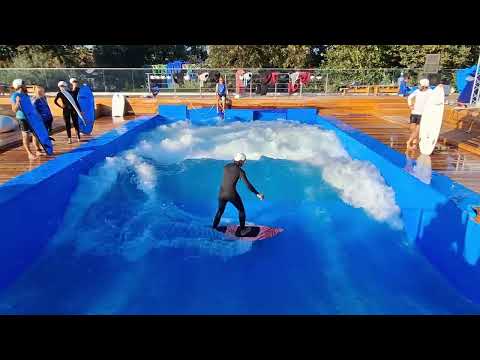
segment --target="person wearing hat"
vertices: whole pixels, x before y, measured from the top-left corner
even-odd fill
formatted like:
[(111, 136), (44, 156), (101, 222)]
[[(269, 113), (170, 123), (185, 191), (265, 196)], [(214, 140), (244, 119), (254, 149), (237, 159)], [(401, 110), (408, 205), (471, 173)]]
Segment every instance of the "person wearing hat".
[[(20, 129), (22, 134), (22, 140), (23, 146), (27, 153), (29, 160), (33, 160), (37, 158), (30, 149), (30, 142), (32, 130), (27, 120), (25, 115), (21, 109), (20, 100), (21, 96), (28, 96), (28, 94), (23, 79), (16, 79), (12, 82), (12, 86), (15, 91), (12, 94), (10, 99), (11, 101), (12, 109), (15, 113), (16, 118), (19, 124)], [(32, 141), (36, 149), (38, 155), (41, 153), (41, 149), (37, 139), (34, 135)]]
[(224, 166), (223, 179), (218, 198), (218, 209), (213, 222), (213, 228), (217, 229), (228, 202), (232, 203), (235, 206), (239, 213), (240, 233), (243, 236), (246, 232), (245, 226), (246, 216), (244, 206), (242, 201), (236, 189), (236, 185), (239, 179), (241, 178), (251, 192), (253, 192), (260, 200), (264, 200), (264, 195), (258, 192), (248, 180), (245, 172), (242, 168), (246, 161), (246, 155), (243, 153), (239, 153), (234, 156), (234, 161)]
[(407, 142), (407, 149), (414, 148), (417, 146), (419, 139), (419, 131), (421, 119), (427, 99), (431, 95), (432, 91), (429, 87), (430, 84), (428, 79), (424, 78), (425, 79), (421, 79), (419, 83), (420, 87), (414, 91), (409, 95), (407, 100), (409, 106), (411, 110), (410, 121), (410, 136)]
[(37, 111), (41, 117), (47, 130), (50, 136), (51, 132), (52, 134), (53, 117), (45, 95), (45, 90), (43, 86), (37, 85), (34, 90), (34, 95), (32, 101), (32, 103)]
[(78, 81), (76, 78), (70, 78), (69, 83), (70, 81), (71, 87), (71, 88), (69, 91), (74, 98), (75, 99), (77, 99), (78, 95), (80, 89)]
[[(78, 119), (78, 115), (75, 110), (73, 106), (67, 98), (63, 93), (64, 91), (68, 91), (68, 84), (64, 81), (59, 81), (58, 86), (60, 91), (57, 94), (53, 102), (59, 107), (63, 109), (63, 116), (65, 123), (66, 130), (68, 138), (68, 143), (71, 144), (72, 143), (71, 136), (71, 130), (72, 122), (75, 129), (78, 141), (80, 142), (80, 133)], [(76, 96), (74, 96), (74, 93), (70, 92), (75, 102), (79, 110), (80, 106)], [(58, 101), (61, 100), (61, 103)]]

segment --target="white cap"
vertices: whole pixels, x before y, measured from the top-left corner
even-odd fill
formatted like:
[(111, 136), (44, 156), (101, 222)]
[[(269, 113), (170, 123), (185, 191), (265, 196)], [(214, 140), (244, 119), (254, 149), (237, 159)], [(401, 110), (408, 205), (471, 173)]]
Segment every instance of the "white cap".
[(69, 85), (64, 81), (59, 81), (58, 83), (58, 87), (65, 86), (66, 87)]
[(13, 79), (12, 86), (15, 90), (16, 89), (20, 88), (24, 83), (22, 79), (15, 79), (14, 81)]
[(71, 83), (69, 84), (73, 84), (73, 82), (77, 82), (79, 81), (75, 78), (70, 78), (69, 82)]
[(428, 87), (429, 85), (429, 80), (424, 78), (425, 79), (421, 79), (419, 83), (420, 85), (420, 86), (424, 87)]
[(241, 161), (246, 161), (246, 155), (243, 153), (237, 153), (234, 158), (234, 160), (238, 162)]

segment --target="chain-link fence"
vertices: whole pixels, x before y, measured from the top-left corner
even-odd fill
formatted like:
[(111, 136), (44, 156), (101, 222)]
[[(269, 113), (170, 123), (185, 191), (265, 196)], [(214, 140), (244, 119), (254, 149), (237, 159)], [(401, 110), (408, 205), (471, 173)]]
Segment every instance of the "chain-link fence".
[(0, 84), (9, 85), (16, 78), (23, 78), (28, 85), (42, 84), (48, 91), (57, 91), (57, 85), (58, 81), (75, 77), (82, 83), (88, 84), (94, 92), (120, 92), (166, 94), (179, 94), (185, 93), (202, 95), (214, 92), (218, 76), (223, 76), (226, 81), (230, 93), (239, 93), (245, 96), (252, 96), (256, 94), (280, 95), (292, 93), (297, 93), (302, 95), (315, 94), (320, 95), (341, 93), (345, 89), (360, 88), (367, 85), (390, 86), (397, 86), (397, 81), (402, 72), (409, 80), (409, 85), (415, 85), (421, 77), (428, 77), (433, 84), (441, 82), (454, 85), (455, 81), (455, 69), (441, 69), (437, 74), (424, 74), (423, 69), (261, 69), (257, 68), (253, 69), (243, 68), (243, 75), (236, 69), (229, 68), (213, 69), (191, 67), (173, 71), (164, 66), (145, 68), (34, 68), (28, 69), (6, 68), (0, 69)]

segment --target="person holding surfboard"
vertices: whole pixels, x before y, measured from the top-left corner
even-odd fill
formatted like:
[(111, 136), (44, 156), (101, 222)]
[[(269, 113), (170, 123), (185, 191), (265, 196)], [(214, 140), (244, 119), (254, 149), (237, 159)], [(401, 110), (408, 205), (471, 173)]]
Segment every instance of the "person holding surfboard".
[[(24, 113), (21, 108), (20, 101), (21, 96), (28, 96), (28, 94), (23, 79), (16, 79), (12, 82), (12, 86), (14, 90), (15, 90), (11, 96), (12, 111), (14, 111), (22, 134), (22, 140), (23, 146), (27, 153), (29, 160), (34, 160), (38, 157), (33, 154), (30, 148), (30, 140), (32, 131), (30, 126)], [(34, 135), (32, 141), (37, 151), (37, 155), (39, 155), (39, 149), (40, 147), (37, 140)]]
[(37, 111), (41, 117), (49, 134), (51, 134), (53, 121), (53, 116), (49, 107), (45, 94), (45, 89), (39, 85), (35, 87), (34, 94), (35, 94), (32, 100), (32, 103)]
[(420, 80), (419, 84), (419, 88), (412, 92), (408, 97), (407, 101), (409, 106), (411, 110), (410, 121), (410, 136), (407, 142), (407, 149), (414, 148), (417, 146), (419, 139), (419, 131), (421, 119), (427, 99), (431, 95), (432, 91), (429, 87), (429, 80), (425, 78)]
[(217, 84), (216, 85), (217, 105), (217, 113), (219, 110), (220, 107), (221, 109), (222, 114), (225, 110), (226, 101), (226, 97), (228, 93), (228, 90), (222, 76), (220, 76)]
[(74, 98), (75, 99), (79, 98), (78, 97), (78, 95), (80, 88), (78, 82), (79, 81), (75, 78), (71, 78), (69, 81), (71, 85), (71, 90), (69, 91)]
[(256, 195), (260, 200), (264, 200), (264, 195), (258, 192), (248, 180), (245, 172), (242, 168), (246, 161), (246, 155), (243, 153), (239, 153), (234, 157), (234, 161), (224, 166), (223, 179), (218, 198), (218, 209), (213, 222), (213, 229), (217, 229), (228, 202), (232, 203), (239, 212), (240, 234), (243, 235), (248, 231), (245, 227), (246, 216), (243, 203), (236, 189), (236, 185), (239, 179), (241, 178), (243, 182), (247, 185), (248, 189)]
[[(77, 108), (80, 109), (80, 105), (79, 104), (76, 96), (72, 96), (72, 92), (68, 91), (67, 84), (65, 81), (59, 81), (58, 86), (60, 91), (56, 95), (54, 102), (57, 106), (63, 109), (63, 116), (65, 123), (68, 139), (68, 143), (71, 144), (72, 143), (71, 136), (71, 132), (72, 122), (75, 129), (78, 141), (80, 143), (80, 133), (78, 119), (78, 115), (72, 103), (67, 97), (73, 97), (73, 100)], [(61, 104), (57, 101), (60, 99), (63, 100)]]

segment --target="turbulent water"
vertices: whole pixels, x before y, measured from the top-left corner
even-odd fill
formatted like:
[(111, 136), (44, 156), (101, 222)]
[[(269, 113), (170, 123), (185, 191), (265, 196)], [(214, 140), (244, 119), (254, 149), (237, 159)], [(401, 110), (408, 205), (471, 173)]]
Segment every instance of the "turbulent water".
[[(458, 295), (405, 240), (399, 209), (395, 202), (395, 194), (371, 163), (351, 159), (334, 134), (314, 126), (285, 121), (265, 122), (257, 121), (252, 123), (235, 123), (196, 127), (187, 122), (164, 125), (144, 135), (133, 148), (106, 160), (81, 178), (65, 214), (64, 222), (39, 261), (10, 288), (0, 294), (0, 313), (324, 313), (471, 313), (479, 310)], [(285, 228), (285, 232), (274, 238), (256, 242), (229, 240), (209, 227), (216, 210), (216, 199), (223, 166), (238, 151), (246, 153), (248, 159), (245, 169), (250, 180), (267, 197), (261, 202), (239, 182), (238, 189), (244, 201), (249, 222)], [(236, 210), (228, 205), (222, 223), (238, 222)]]

